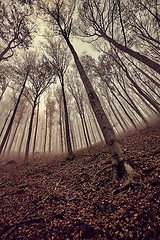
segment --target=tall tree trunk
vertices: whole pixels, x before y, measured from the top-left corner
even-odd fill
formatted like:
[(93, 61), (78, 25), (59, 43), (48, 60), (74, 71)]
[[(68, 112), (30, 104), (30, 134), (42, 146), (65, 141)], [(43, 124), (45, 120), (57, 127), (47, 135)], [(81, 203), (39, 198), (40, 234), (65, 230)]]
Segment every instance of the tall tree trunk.
[[(64, 149), (63, 138), (62, 123), (62, 122), (61, 120), (59, 124), (60, 128), (60, 141), (61, 149), (62, 155), (64, 153)], [(61, 119), (61, 116), (60, 117)]]
[(102, 136), (102, 133), (97, 121), (97, 120), (95, 116), (92, 108), (90, 106), (90, 111), (92, 115), (95, 125), (99, 138), (102, 143), (104, 140)]
[(132, 59), (127, 58), (134, 66), (135, 67), (146, 77), (159, 88), (160, 88), (160, 84), (155, 80), (147, 73), (140, 68), (132, 61), (130, 60)]
[(40, 104), (38, 101), (37, 111), (36, 122), (35, 127), (35, 131), (33, 145), (33, 149), (32, 153), (34, 156), (36, 143), (37, 137), (38, 128), (39, 120), (39, 104)]
[(26, 118), (26, 122), (25, 122), (22, 134), (21, 140), (19, 146), (18, 154), (20, 155), (23, 141), (25, 136), (26, 128), (27, 128), (28, 118)]
[(92, 145), (91, 142), (91, 141), (88, 128), (86, 119), (84, 111), (82, 117), (83, 115), (83, 118), (85, 127), (87, 135), (87, 137), (90, 147)]
[(20, 123), (21, 119), (21, 117), (20, 117), (17, 124), (14, 132), (12, 138), (10, 142), (10, 145), (8, 147), (8, 155), (10, 153), (13, 143), (15, 139), (15, 137), (17, 133)]
[(9, 111), (4, 123), (0, 133), (0, 139), (6, 126), (8, 120), (12, 111), (14, 110), (12, 109)]
[(126, 166), (129, 166), (125, 164), (124, 163), (124, 157), (123, 152), (119, 144), (114, 131), (112, 125), (109, 121), (103, 109), (99, 99), (93, 88), (85, 71), (81, 63), (75, 50), (69, 40), (67, 36), (65, 34), (63, 35), (69, 48), (70, 48), (72, 55), (73, 53), (74, 60), (85, 88), (91, 105), (102, 132), (111, 154), (111, 157), (113, 169), (113, 178), (115, 179), (120, 176), (124, 175), (125, 171), (129, 173), (129, 172)]
[(27, 164), (28, 164), (28, 160), (30, 147), (31, 138), (32, 132), (33, 122), (35, 110), (37, 101), (37, 97), (36, 97), (33, 103), (31, 115), (28, 134), (25, 150), (24, 163)]
[(115, 118), (118, 122), (118, 124), (119, 124), (123, 131), (124, 132), (126, 132), (126, 130), (121, 121), (121, 117), (120, 119), (119, 117), (115, 111), (113, 107), (113, 105), (109, 99), (109, 95), (107, 90), (106, 89), (107, 99), (107, 100), (113, 114), (114, 114)]
[(87, 148), (88, 147), (90, 146), (88, 140), (85, 128), (84, 121), (83, 117), (81, 112), (79, 113), (82, 126), (84, 137), (86, 144)]
[(12, 116), (9, 123), (5, 134), (3, 138), (2, 142), (0, 146), (0, 153), (1, 155), (4, 146), (7, 140), (7, 138), (11, 130), (13, 122), (15, 118), (16, 113), (21, 99), (25, 86), (28, 76), (29, 72), (29, 69), (26, 74), (25, 81), (24, 79), (23, 85), (21, 91), (17, 100), (17, 102), (14, 109)]
[(114, 82), (112, 82), (112, 83), (119, 94), (128, 104), (133, 110), (134, 108), (135, 113), (136, 112), (146, 125), (147, 127), (148, 123), (147, 121), (141, 112), (133, 101), (130, 97), (126, 90), (125, 90), (120, 82), (121, 81), (118, 81), (121, 87), (125, 93), (129, 100), (129, 101), (127, 100), (118, 88)]
[(1, 154), (3, 155), (7, 152), (6, 151), (9, 141), (11, 134), (11, 130), (8, 135), (4, 146)]
[(139, 86), (133, 79), (130, 74), (127, 68), (118, 55), (117, 56), (119, 60), (119, 62), (113, 55), (109, 55), (113, 57), (113, 58), (120, 67), (123, 70), (126, 75), (126, 76), (136, 89), (153, 107), (158, 111), (159, 114), (160, 112), (160, 108), (157, 103), (157, 102), (153, 100), (155, 99), (150, 98)]
[(104, 32), (100, 30), (99, 32), (102, 37), (107, 41), (117, 48), (123, 52), (127, 53), (128, 54), (139, 61), (143, 63), (147, 66), (155, 71), (160, 74), (160, 65), (154, 61), (140, 53), (135, 51), (131, 49), (126, 46), (124, 46), (119, 43), (112, 38), (110, 37)]
[(96, 139), (94, 131), (91, 120), (89, 114), (88, 115), (88, 120), (91, 131), (93, 139), (93, 142), (96, 143)]
[(52, 143), (52, 125), (50, 125), (49, 134), (49, 153), (51, 153), (51, 149), (52, 145), (51, 147)]
[(66, 136), (66, 140), (67, 146), (68, 156), (69, 158), (73, 158), (74, 154), (73, 153), (71, 142), (70, 131), (69, 121), (68, 112), (66, 99), (65, 94), (64, 86), (64, 82), (63, 73), (61, 76), (61, 84), (62, 90), (63, 102), (64, 106), (65, 120), (65, 124)]
[(75, 140), (74, 131), (73, 125), (70, 119), (70, 131), (71, 135), (72, 145), (75, 152), (76, 146)]
[(134, 126), (135, 129), (138, 130), (136, 125), (134, 121), (128, 112), (128, 110), (126, 110), (126, 109), (121, 102), (115, 93), (111, 90), (112, 93), (115, 98), (121, 107), (128, 118), (133, 126)]
[(64, 146), (64, 153), (68, 152), (67, 151), (67, 147), (66, 138), (66, 134), (65, 123), (64, 110), (62, 113), (62, 130), (63, 134)]
[(77, 139), (79, 137), (80, 142), (80, 146), (77, 147), (79, 148), (83, 148), (83, 141), (81, 133), (80, 123), (79, 125), (77, 121), (76, 120), (77, 126), (77, 131), (78, 129), (77, 133), (78, 131), (78, 135)]
[(158, 117), (159, 115), (159, 114), (152, 105), (152, 104), (147, 101), (137, 90), (138, 89), (136, 89), (133, 87), (131, 88), (134, 93), (139, 97), (137, 98), (140, 98), (144, 105), (146, 105), (148, 108), (149, 109), (153, 112), (154, 112), (154, 115), (155, 113)]
[(47, 128), (48, 130), (47, 126), (48, 120), (47, 110), (46, 108), (45, 115), (45, 127), (44, 140), (44, 154), (46, 153), (46, 149), (47, 135)]

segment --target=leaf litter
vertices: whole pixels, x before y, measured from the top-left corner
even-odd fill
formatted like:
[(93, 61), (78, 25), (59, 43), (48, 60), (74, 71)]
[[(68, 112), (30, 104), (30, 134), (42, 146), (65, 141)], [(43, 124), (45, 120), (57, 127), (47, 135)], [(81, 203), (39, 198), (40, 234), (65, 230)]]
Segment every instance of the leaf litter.
[(119, 183), (112, 182), (112, 173), (111, 164), (105, 144), (92, 146), (91, 148), (82, 150), (76, 153), (75, 159), (71, 160), (67, 160), (63, 157), (58, 157), (50, 161), (44, 160), (44, 164), (38, 163), (30, 162), (29, 170), (21, 164), (6, 164), (0, 166), (0, 239), (11, 239), (22, 240), (27, 239), (50, 240), (67, 239), (65, 240), (76, 239), (129, 240), (158, 240), (160, 231), (159, 224), (160, 219), (159, 212), (159, 190), (160, 138), (160, 127), (153, 126), (133, 134), (120, 139), (120, 143), (125, 150), (127, 159), (132, 165), (141, 175), (140, 184), (132, 187), (118, 194), (114, 194), (114, 190), (123, 185), (123, 178)]

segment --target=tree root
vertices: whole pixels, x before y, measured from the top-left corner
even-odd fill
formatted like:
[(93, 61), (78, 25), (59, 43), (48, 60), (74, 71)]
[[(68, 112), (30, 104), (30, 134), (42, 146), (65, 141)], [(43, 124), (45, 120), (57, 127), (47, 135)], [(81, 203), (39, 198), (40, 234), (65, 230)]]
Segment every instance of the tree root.
[(133, 186), (138, 186), (143, 184), (140, 182), (134, 182), (126, 181), (126, 183), (121, 187), (113, 191), (113, 193), (114, 195), (124, 192), (128, 191), (129, 189), (135, 187)]
[[(123, 186), (113, 191), (113, 194), (118, 194), (122, 192), (126, 191), (131, 187), (139, 185), (143, 185), (143, 184), (141, 180), (141, 175), (134, 170), (128, 163), (124, 163), (124, 166), (127, 174), (127, 178), (124, 183)], [(140, 178), (140, 182), (135, 181), (138, 179), (139, 180)]]

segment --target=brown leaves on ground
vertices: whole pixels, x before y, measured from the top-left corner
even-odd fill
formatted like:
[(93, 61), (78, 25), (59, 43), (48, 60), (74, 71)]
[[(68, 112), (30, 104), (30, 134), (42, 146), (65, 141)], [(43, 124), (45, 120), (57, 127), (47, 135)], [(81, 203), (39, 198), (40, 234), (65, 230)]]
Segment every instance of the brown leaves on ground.
[(18, 164), (11, 164), (0, 166), (0, 239), (14, 239), (18, 240), (31, 239), (35, 240), (48, 239), (55, 240), (62, 239), (92, 239), (125, 240), (131, 239), (150, 240), (155, 240), (159, 239), (159, 218), (158, 214), (159, 188), (159, 164), (160, 156), (159, 145), (160, 141), (159, 134), (159, 129), (156, 127), (151, 127), (120, 140), (122, 147), (126, 149), (126, 154), (129, 161), (133, 166), (141, 175), (140, 184), (128, 190), (116, 195), (112, 195), (115, 189), (122, 186), (123, 182), (116, 184), (111, 181), (111, 164), (108, 158), (108, 154), (104, 146), (96, 146), (86, 150), (77, 153), (74, 160), (57, 159), (42, 165), (30, 163), (30, 171)]

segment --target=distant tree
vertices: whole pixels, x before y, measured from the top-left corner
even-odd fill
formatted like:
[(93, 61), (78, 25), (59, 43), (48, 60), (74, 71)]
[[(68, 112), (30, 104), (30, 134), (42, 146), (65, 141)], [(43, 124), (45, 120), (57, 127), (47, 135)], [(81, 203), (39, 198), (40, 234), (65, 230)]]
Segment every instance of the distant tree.
[(46, 100), (46, 117), (47, 121), (46, 123), (49, 130), (49, 142), (48, 140), (49, 148), (48, 146), (49, 153), (51, 153), (52, 147), (52, 141), (53, 131), (53, 127), (55, 123), (54, 121), (54, 117), (56, 110), (55, 104), (56, 104), (54, 99), (52, 99), (49, 95)]
[(16, 103), (11, 117), (5, 133), (2, 140), (0, 147), (0, 153), (1, 155), (4, 146), (10, 133), (12, 127), (16, 114), (21, 98), (23, 94), (28, 77), (31, 67), (32, 62), (34, 58), (34, 55), (30, 54), (28, 54), (22, 59), (21, 60), (19, 64), (18, 61), (16, 66), (14, 66), (14, 70), (12, 71), (12, 75), (13, 79), (16, 79), (16, 82), (14, 82), (18, 85), (19, 95)]
[(63, 100), (65, 117), (66, 142), (67, 142), (68, 157), (71, 158), (73, 157), (73, 152), (71, 142), (71, 138), (70, 133), (71, 135), (70, 129), (68, 113), (68, 109), (67, 104), (65, 92), (65, 74), (69, 65), (70, 59), (70, 53), (69, 53), (66, 45), (62, 41), (58, 40), (59, 41), (54, 41), (50, 39), (48, 39), (48, 45), (46, 45), (46, 56), (51, 65), (55, 72), (55, 73), (59, 79), (61, 86)]
[(59, 114), (58, 124), (60, 129), (60, 149), (63, 154), (65, 151), (65, 140), (64, 142), (65, 137), (64, 137), (65, 135), (63, 130), (63, 126), (64, 112), (62, 94), (61, 88), (57, 87), (57, 89), (55, 91), (55, 96), (56, 102), (58, 106)]
[(81, 122), (84, 135), (84, 137), (86, 144), (87, 147), (91, 145), (91, 140), (89, 134), (89, 132), (86, 120), (85, 113), (85, 109), (84, 102), (85, 104), (84, 95), (84, 90), (81, 85), (78, 79), (74, 79), (79, 77), (74, 75), (76, 75), (75, 71), (74, 73), (69, 72), (71, 73), (68, 76), (68, 89), (72, 95), (76, 103), (77, 108), (78, 112), (78, 113), (80, 117)]
[(25, 115), (27, 110), (28, 104), (26, 100), (27, 99), (22, 97), (19, 105), (17, 111), (14, 121), (14, 128), (12, 128), (13, 130), (11, 136), (9, 140), (9, 142), (8, 146), (6, 146), (7, 151), (8, 155), (10, 153), (14, 142), (17, 134), (18, 133), (21, 126), (21, 124)]
[(120, 69), (123, 70), (123, 71), (128, 79), (135, 88), (149, 103), (160, 113), (160, 107), (156, 100), (149, 96), (139, 85), (133, 78), (130, 72), (128, 67), (126, 65), (124, 61), (120, 57), (117, 53), (115, 57), (113, 54), (108, 55), (113, 58), (115, 62), (119, 65)]
[(27, 139), (25, 150), (25, 154), (24, 161), (25, 164), (28, 164), (28, 160), (30, 148), (31, 139), (33, 127), (33, 123), (35, 111), (36, 107), (39, 102), (40, 97), (44, 92), (54, 81), (54, 73), (47, 62), (46, 62), (44, 58), (40, 59), (37, 55), (37, 57), (33, 63), (32, 61), (32, 67), (29, 74), (28, 85), (25, 89), (27, 96), (29, 101), (32, 106), (31, 114)]
[(35, 122), (35, 129), (33, 142), (33, 146), (32, 155), (34, 156), (36, 145), (37, 135), (38, 131), (39, 119), (39, 111), (40, 105), (40, 101), (40, 100), (36, 102), (38, 102), (37, 107), (36, 117)]
[(23, 127), (21, 136), (19, 142), (19, 146), (17, 150), (18, 150), (18, 151), (19, 156), (22, 152), (22, 146), (25, 138), (27, 126), (28, 126), (28, 120), (29, 122), (28, 116), (28, 112), (27, 112), (24, 118), (23, 124), (24, 126)]

